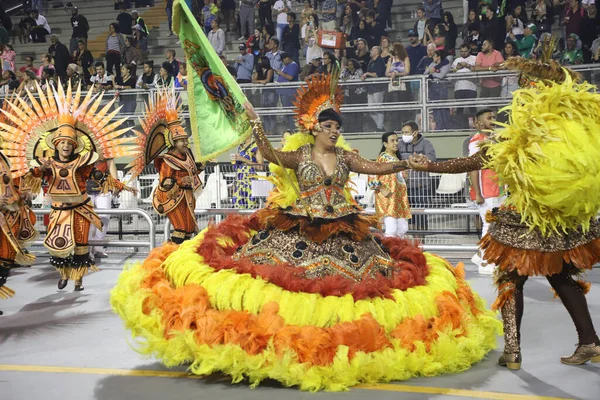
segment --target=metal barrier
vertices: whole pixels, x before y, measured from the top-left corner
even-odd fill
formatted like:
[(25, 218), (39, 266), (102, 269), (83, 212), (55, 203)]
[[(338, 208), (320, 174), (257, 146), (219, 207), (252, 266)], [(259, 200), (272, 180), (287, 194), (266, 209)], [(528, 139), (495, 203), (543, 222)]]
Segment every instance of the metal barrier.
[[(134, 214), (143, 218), (148, 222), (149, 228), (148, 235), (149, 233), (149, 240), (147, 241), (140, 240), (136, 241), (126, 241), (122, 240), (114, 241), (90, 241), (89, 246), (103, 246), (108, 245), (116, 247), (148, 247), (149, 251), (156, 247), (156, 228), (151, 215), (147, 212), (141, 209), (94, 209), (100, 215), (117, 215), (121, 216)], [(38, 209), (33, 209), (34, 215), (49, 215), (52, 210), (45, 208)], [(43, 240), (38, 240), (31, 243), (34, 245), (43, 245)]]
[[(416, 215), (479, 215), (479, 211), (475, 209), (411, 209), (411, 214)], [(235, 214), (250, 214), (256, 211), (256, 209), (213, 208), (213, 209), (198, 210), (194, 211), (196, 216), (215, 215), (221, 216)], [(421, 245), (424, 251), (451, 251), (456, 252), (465, 251), (477, 251), (478, 246), (474, 245)], [(164, 233), (164, 240), (166, 241), (170, 238), (171, 228), (171, 224), (168, 220), (165, 222)], [(375, 214), (375, 210), (365, 210), (364, 213), (371, 215)]]

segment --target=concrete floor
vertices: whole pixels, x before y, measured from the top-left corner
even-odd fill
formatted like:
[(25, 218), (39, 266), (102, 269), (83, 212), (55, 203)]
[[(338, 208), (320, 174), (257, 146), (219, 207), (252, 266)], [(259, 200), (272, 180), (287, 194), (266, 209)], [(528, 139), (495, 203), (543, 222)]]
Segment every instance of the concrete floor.
[[(538, 399), (559, 398), (600, 400), (600, 364), (572, 367), (561, 365), (558, 358), (574, 351), (577, 338), (568, 315), (558, 300), (554, 299), (545, 279), (532, 279), (525, 285), (526, 307), (523, 325), (523, 369), (514, 373), (495, 365), (500, 351), (492, 352), (488, 358), (463, 374), (419, 379), (366, 388), (357, 388), (345, 393), (304, 393), (292, 388), (283, 388), (270, 381), (253, 390), (243, 383), (231, 385), (226, 377), (218, 376), (202, 379), (186, 376), (184, 367), (168, 371), (155, 360), (142, 358), (128, 346), (129, 337), (119, 318), (110, 311), (109, 294), (124, 263), (141, 260), (144, 255), (133, 253), (111, 253), (110, 257), (99, 263), (101, 271), (85, 278), (85, 292), (72, 293), (72, 283), (64, 292), (56, 289), (57, 275), (43, 256), (33, 268), (15, 270), (7, 285), (17, 291), (16, 297), (0, 302), (5, 315), (0, 317), (0, 400), (57, 399), (65, 400), (178, 399), (262, 399), (266, 396), (285, 396), (289, 400), (312, 399), (398, 399), (458, 399), (462, 398), (505, 399)], [(473, 264), (466, 263), (469, 282), (491, 304), (494, 294), (490, 278), (478, 275)], [(600, 327), (600, 287), (595, 286), (587, 297), (596, 326)], [(592, 283), (600, 284), (600, 268), (587, 275)]]

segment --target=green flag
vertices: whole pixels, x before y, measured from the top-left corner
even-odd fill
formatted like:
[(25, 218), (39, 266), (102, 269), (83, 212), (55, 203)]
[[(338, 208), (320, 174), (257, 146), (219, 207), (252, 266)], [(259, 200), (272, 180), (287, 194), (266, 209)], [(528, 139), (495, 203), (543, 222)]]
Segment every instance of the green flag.
[(248, 138), (252, 131), (249, 119), (242, 105), (247, 101), (243, 92), (216, 53), (184, 0), (175, 0), (173, 7), (173, 30), (177, 33), (187, 61), (187, 90), (192, 134), (195, 152), (200, 161), (204, 162), (217, 156), (240, 144)]

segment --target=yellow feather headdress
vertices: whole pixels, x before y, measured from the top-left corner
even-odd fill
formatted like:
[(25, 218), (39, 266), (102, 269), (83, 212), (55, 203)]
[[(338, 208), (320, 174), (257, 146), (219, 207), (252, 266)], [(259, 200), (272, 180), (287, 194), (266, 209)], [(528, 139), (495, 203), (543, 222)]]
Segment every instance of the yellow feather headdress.
[(120, 110), (121, 106), (110, 112), (116, 100), (115, 97), (100, 109), (103, 92), (94, 96), (91, 90), (82, 100), (81, 85), (78, 86), (74, 95), (69, 82), (66, 94), (59, 80), (57, 90), (48, 84), (45, 93), (36, 82), (38, 99), (26, 88), (27, 98), (18, 95), (6, 100), (7, 108), (1, 110), (7, 121), (0, 121), (0, 135), (2, 139), (1, 150), (11, 160), (13, 177), (21, 177), (27, 173), (31, 164), (36, 165), (36, 159), (44, 155), (44, 151), (53, 149), (56, 136), (64, 135), (75, 138), (78, 143), (76, 151), (80, 153), (95, 152), (102, 159), (110, 159), (127, 156), (137, 156), (139, 152), (135, 147), (126, 145), (133, 142), (134, 137), (123, 137), (131, 128), (121, 128), (127, 117), (112, 121)]

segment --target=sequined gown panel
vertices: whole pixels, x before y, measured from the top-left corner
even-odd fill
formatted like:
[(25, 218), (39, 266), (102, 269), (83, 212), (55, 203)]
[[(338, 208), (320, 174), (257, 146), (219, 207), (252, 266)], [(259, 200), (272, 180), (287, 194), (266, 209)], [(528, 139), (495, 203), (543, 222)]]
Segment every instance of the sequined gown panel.
[[(234, 185), (232, 200), (234, 207), (239, 208), (256, 208), (257, 204), (256, 200), (252, 195), (251, 176), (256, 174), (256, 170), (254, 166), (241, 162), (235, 165), (236, 178)], [(243, 144), (238, 147), (238, 155), (239, 155), (252, 163), (257, 163), (258, 146), (253, 142), (252, 142), (247, 146)]]
[[(288, 263), (305, 269), (305, 275), (310, 278), (318, 278), (330, 275), (340, 275), (350, 280), (360, 282), (364, 277), (379, 274), (388, 275), (392, 273), (394, 263), (379, 240), (369, 234), (365, 240), (361, 241), (352, 240), (349, 236), (343, 233), (330, 235), (324, 242), (318, 243), (309, 239), (298, 229), (283, 230), (267, 226), (256, 234), (250, 241), (237, 252), (235, 258), (246, 258), (256, 264), (267, 264), (274, 265)], [(313, 219), (311, 224), (350, 223), (361, 211), (360, 207), (347, 201), (343, 190), (349, 178), (350, 169), (345, 160), (343, 150), (336, 148), (336, 165), (332, 175), (326, 175), (322, 169), (312, 161), (312, 145), (307, 145), (301, 148), (302, 157), (295, 171), (298, 180), (301, 196), (310, 209)], [(299, 200), (295, 205), (280, 211), (291, 218), (307, 218), (305, 207)]]

